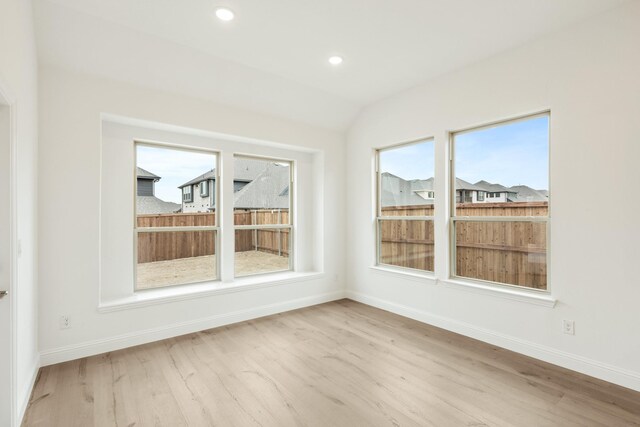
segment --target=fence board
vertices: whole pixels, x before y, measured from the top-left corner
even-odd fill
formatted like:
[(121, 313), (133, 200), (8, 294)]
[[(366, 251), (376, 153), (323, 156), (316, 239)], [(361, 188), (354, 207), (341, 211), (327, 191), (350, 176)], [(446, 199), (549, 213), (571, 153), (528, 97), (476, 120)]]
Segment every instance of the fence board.
[[(184, 232), (138, 233), (138, 263), (143, 263), (209, 255), (215, 255), (215, 231), (190, 231)], [(256, 250), (285, 256), (289, 256), (289, 230), (237, 230), (235, 234), (235, 247), (237, 252)], [(177, 213), (169, 214), (138, 215), (137, 219), (138, 227), (170, 227), (215, 226), (215, 213)], [(234, 225), (285, 224), (289, 222), (289, 214), (287, 210), (235, 210), (234, 215)]]
[[(457, 221), (456, 234), (456, 275), (466, 277), (511, 284), (540, 289), (546, 289), (547, 268), (546, 263), (546, 223), (524, 222), (473, 222)], [(380, 263), (430, 271), (433, 271), (433, 226), (431, 222), (417, 221), (388, 220), (380, 222)], [(458, 216), (548, 216), (548, 202), (514, 202), (512, 203), (459, 203), (456, 207)], [(382, 208), (382, 216), (433, 216), (434, 211), (432, 206), (395, 206)]]

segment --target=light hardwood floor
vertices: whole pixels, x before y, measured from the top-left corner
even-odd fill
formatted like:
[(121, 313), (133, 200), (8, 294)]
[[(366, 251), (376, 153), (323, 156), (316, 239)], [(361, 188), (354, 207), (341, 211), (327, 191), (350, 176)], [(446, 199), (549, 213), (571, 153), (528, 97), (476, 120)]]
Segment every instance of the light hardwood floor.
[(349, 300), (334, 302), (47, 367), (41, 368), (23, 426), (299, 426), (608, 426), (640, 425), (640, 393), (598, 380)]

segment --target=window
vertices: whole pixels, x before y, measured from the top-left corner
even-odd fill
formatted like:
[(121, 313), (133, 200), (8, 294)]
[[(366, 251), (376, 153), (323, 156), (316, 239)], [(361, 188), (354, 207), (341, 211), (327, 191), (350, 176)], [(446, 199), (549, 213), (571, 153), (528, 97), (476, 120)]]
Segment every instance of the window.
[(291, 209), (292, 204), (290, 188), (293, 184), (292, 162), (288, 161), (240, 156), (234, 156), (234, 189), (238, 188), (234, 195), (235, 261), (235, 277), (289, 270), (292, 269), (291, 255), (292, 251), (292, 235), (293, 231)]
[[(434, 271), (434, 225), (433, 221), (434, 209), (434, 144), (432, 139), (379, 150), (377, 154), (377, 216), (376, 220), (377, 236), (377, 264), (427, 271)], [(421, 197), (425, 192), (429, 197)]]
[(188, 186), (183, 187), (183, 202), (193, 202), (192, 187), (191, 185), (186, 185)]
[(207, 197), (208, 195), (208, 190), (209, 184), (208, 186), (208, 181), (204, 181), (200, 183), (200, 196), (203, 197)]
[(452, 203), (452, 217), (451, 250), (452, 276), (547, 291), (548, 210), (549, 170), (549, 113), (524, 118), (452, 134), (452, 180), (455, 184), (453, 191), (457, 191), (463, 182), (478, 186), (499, 187), (500, 191), (491, 192), (490, 197), (498, 199), (489, 205)]
[(483, 191), (478, 191), (477, 194), (477, 200), (480, 201), (484, 201), (485, 199), (485, 192)]
[(215, 208), (203, 209), (188, 208), (184, 203), (193, 201), (191, 181), (205, 173), (213, 173), (217, 165), (218, 157), (216, 153), (207, 151), (179, 149), (167, 146), (135, 143), (137, 173), (139, 177), (142, 170), (154, 175), (154, 197), (136, 197), (135, 210), (135, 238), (134, 249), (136, 258), (135, 281), (135, 290), (140, 290), (216, 280), (218, 276), (218, 261), (216, 255), (220, 235)]

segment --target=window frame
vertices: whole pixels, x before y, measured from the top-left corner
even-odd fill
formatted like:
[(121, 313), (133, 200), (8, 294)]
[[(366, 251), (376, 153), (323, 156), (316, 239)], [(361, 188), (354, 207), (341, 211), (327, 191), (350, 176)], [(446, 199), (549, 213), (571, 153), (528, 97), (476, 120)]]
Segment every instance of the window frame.
[[(374, 167), (376, 191), (375, 198), (375, 217), (374, 221), (375, 233), (375, 267), (395, 270), (401, 272), (407, 272), (431, 277), (435, 275), (436, 263), (435, 264), (436, 244), (435, 232), (436, 226), (435, 209), (436, 205), (435, 200), (435, 188), (434, 191), (433, 206), (434, 214), (429, 216), (382, 216), (381, 186), (380, 155), (383, 152), (428, 142), (433, 143), (434, 157), (434, 167), (433, 176), (435, 185), (435, 165), (437, 161), (435, 154), (435, 136), (427, 137), (377, 148), (374, 149), (375, 160), (374, 161)], [(433, 251), (434, 261), (434, 267), (433, 271), (382, 263), (380, 260), (381, 256), (382, 238), (380, 230), (382, 222), (391, 220), (430, 221), (433, 223), (434, 231), (434, 247)]]
[[(235, 271), (235, 262), (234, 260), (234, 269), (233, 276), (234, 280), (258, 276), (264, 276), (286, 272), (295, 272), (294, 265), (295, 248), (294, 239), (295, 228), (294, 213), (295, 202), (294, 195), (295, 176), (294, 169), (296, 165), (296, 161), (292, 159), (288, 159), (235, 152), (233, 154), (234, 167), (236, 158), (259, 160), (268, 162), (285, 163), (289, 163), (289, 208), (288, 223), (274, 224), (239, 225), (233, 224), (234, 243), (236, 231), (241, 230), (253, 230), (256, 232), (261, 229), (270, 230), (274, 229), (279, 230), (287, 229), (289, 232), (289, 245), (288, 268), (286, 269), (245, 274), (238, 276)], [(233, 212), (235, 216), (235, 199), (232, 203)], [(233, 256), (235, 260), (235, 244), (234, 249)]]
[[(448, 241), (449, 249), (449, 255), (448, 276), (450, 280), (475, 284), (486, 285), (497, 288), (515, 289), (521, 292), (551, 295), (550, 271), (551, 247), (550, 233), (551, 225), (551, 140), (551, 110), (547, 109), (535, 113), (527, 114), (449, 132), (448, 136), (449, 160), (449, 237)], [(547, 216), (460, 216), (456, 214), (455, 136), (466, 133), (487, 129), (534, 119), (541, 117), (548, 117), (548, 128), (547, 132), (548, 146), (547, 170), (548, 174), (548, 207)], [(458, 221), (477, 222), (534, 222), (545, 223), (546, 239), (546, 274), (547, 278), (546, 289), (541, 289), (456, 275), (457, 268), (456, 261), (456, 225)], [(500, 198), (499, 193), (490, 193), (496, 195), (492, 198)]]
[[(182, 195), (182, 203), (193, 203), (194, 199), (193, 194), (193, 184), (185, 186), (181, 189), (183, 190)], [(184, 190), (189, 189), (188, 193)], [(187, 200), (186, 197), (188, 194), (189, 198)]]
[[(134, 140), (133, 143), (134, 196), (133, 201), (133, 294), (156, 291), (159, 289), (164, 289), (210, 282), (219, 282), (221, 279), (221, 256), (222, 229), (220, 219), (221, 213), (217, 210), (214, 217), (215, 221), (213, 226), (160, 227), (138, 227), (137, 215), (137, 150), (138, 146), (143, 146), (173, 150), (186, 151), (215, 155), (214, 167), (216, 171), (216, 175), (215, 184), (216, 188), (215, 195), (215, 206), (219, 206), (220, 183), (221, 177), (219, 173), (222, 155), (221, 151), (212, 149), (170, 143), (142, 140)], [(210, 279), (187, 282), (144, 289), (138, 289), (137, 285), (138, 267), (138, 234), (143, 233), (184, 232), (192, 232), (194, 231), (213, 231), (215, 235), (215, 259), (216, 275), (212, 280)], [(193, 202), (193, 185), (189, 185), (191, 188), (191, 202)], [(184, 197), (184, 186), (183, 188), (182, 199), (182, 204), (185, 204)]]
[[(208, 197), (209, 195), (209, 180), (204, 180), (199, 183), (200, 197)], [(203, 190), (204, 187), (204, 192)]]

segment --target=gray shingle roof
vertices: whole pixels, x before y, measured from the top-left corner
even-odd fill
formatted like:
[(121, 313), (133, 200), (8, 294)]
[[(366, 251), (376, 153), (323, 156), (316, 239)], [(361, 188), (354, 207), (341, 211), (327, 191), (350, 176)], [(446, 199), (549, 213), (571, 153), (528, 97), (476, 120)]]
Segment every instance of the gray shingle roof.
[(158, 180), (162, 177), (160, 177), (142, 168), (138, 167), (137, 168), (137, 178), (144, 179), (149, 179)]
[[(424, 205), (433, 204), (433, 200), (427, 200), (415, 193), (421, 191), (433, 191), (434, 178), (430, 178), (422, 180), (412, 180), (408, 181), (390, 173), (385, 172), (381, 174), (381, 199), (382, 207), (399, 206)], [(531, 201), (548, 201), (548, 192), (545, 190), (536, 190), (530, 187), (523, 185), (515, 186), (508, 188), (498, 184), (493, 184), (483, 180), (473, 184), (456, 177), (456, 190), (484, 191), (489, 192), (501, 192), (510, 194), (508, 200), (516, 202)]]
[(150, 214), (171, 213), (175, 213), (181, 209), (181, 204), (171, 202), (167, 202), (160, 199), (154, 196), (136, 196), (136, 210), (137, 214)]
[(510, 191), (517, 193), (513, 201), (522, 202), (548, 201), (548, 195), (544, 194), (540, 191), (534, 189), (525, 185), (519, 185), (510, 187)]
[(432, 177), (430, 178), (421, 180), (417, 179), (409, 181), (410, 184), (413, 191), (433, 191), (434, 178)]
[(472, 184), (466, 181), (459, 178), (456, 178), (456, 190), (467, 190), (484, 191), (488, 191), (483, 188), (480, 187), (476, 184)]
[[(254, 180), (260, 173), (264, 171), (266, 162), (264, 160), (244, 158), (236, 158), (234, 161), (234, 182), (249, 182)], [(188, 185), (196, 184), (209, 179), (215, 179), (216, 176), (215, 167), (209, 171), (179, 186), (178, 188), (182, 188)]]
[(215, 173), (215, 168), (183, 184), (178, 187), (178, 188), (182, 188), (186, 186), (194, 184), (210, 179), (214, 179), (216, 174)]
[(241, 209), (284, 209), (289, 208), (289, 198), (290, 168), (274, 162), (269, 162), (259, 161), (263, 171), (243, 188), (235, 193), (235, 198), (234, 207)]
[(234, 161), (234, 181), (243, 181), (247, 182), (255, 180), (265, 169), (265, 165), (268, 163), (273, 163), (264, 160), (238, 157)]
[(482, 180), (475, 183), (476, 188), (477, 187), (482, 191), (493, 192), (497, 192), (495, 193), (502, 192), (515, 192), (504, 186), (497, 184), (490, 183), (484, 180)]
[(432, 205), (434, 201), (429, 201), (415, 194), (415, 190), (421, 190), (420, 186), (426, 186), (428, 180), (417, 180), (409, 181), (387, 172), (381, 173), (381, 203), (382, 207), (401, 206), (424, 205)]

